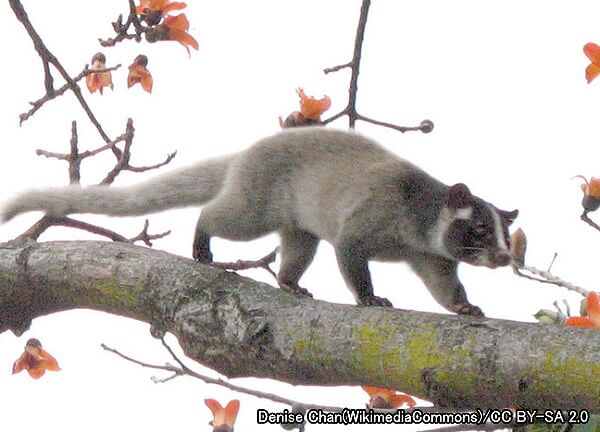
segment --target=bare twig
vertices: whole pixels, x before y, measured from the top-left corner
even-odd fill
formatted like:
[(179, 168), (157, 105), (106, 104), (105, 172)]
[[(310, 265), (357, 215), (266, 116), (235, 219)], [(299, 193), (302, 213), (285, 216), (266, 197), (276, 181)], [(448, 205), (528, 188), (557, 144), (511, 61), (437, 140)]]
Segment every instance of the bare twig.
[(130, 117), (127, 122), (125, 135), (124, 134), (118, 138), (120, 141), (124, 141), (124, 147), (121, 156), (115, 165), (100, 183), (102, 185), (106, 185), (111, 184), (122, 171), (142, 172), (159, 168), (171, 162), (178, 152), (174, 152), (168, 155), (164, 161), (151, 166), (139, 167), (134, 167), (129, 164), (135, 129), (133, 126), (133, 121)]
[(589, 225), (593, 228), (599, 231), (600, 231), (600, 225), (597, 224), (592, 220), (588, 217), (588, 212), (586, 211), (584, 211), (580, 217), (582, 221), (586, 222)]
[[(112, 38), (102, 39), (98, 39), (100, 44), (105, 47), (111, 47), (124, 40), (134, 40), (137, 42), (141, 42), (141, 36), (147, 29), (140, 22), (135, 10), (136, 8), (133, 0), (128, 0), (129, 6), (129, 14), (125, 24), (122, 23), (123, 17), (121, 13), (116, 21), (112, 23), (113, 28), (117, 36)], [(133, 25), (134, 29), (134, 33), (129, 33), (129, 28)]]
[(547, 269), (548, 272), (550, 272), (552, 267), (554, 264), (558, 255), (558, 253), (556, 252), (554, 252), (553, 257)]
[(218, 262), (213, 262), (211, 265), (218, 268), (230, 270), (245, 270), (253, 268), (262, 268), (266, 270), (276, 279), (276, 273), (270, 268), (270, 264), (274, 262), (279, 248), (277, 248), (267, 255), (257, 260), (238, 260), (235, 262), (224, 263)]
[(58, 218), (54, 218), (55, 223), (52, 225), (57, 225), (79, 229), (87, 231), (94, 234), (103, 236), (108, 238), (114, 241), (121, 242), (130, 242), (127, 238), (111, 230), (81, 221), (73, 219), (69, 217), (62, 217)]
[[(73, 93), (86, 113), (90, 121), (95, 127), (102, 138), (107, 143), (112, 142), (88, 105), (82, 94), (81, 89), (58, 60), (49, 50), (45, 45), (43, 41), (32, 25), (23, 6), (19, 0), (9, 0), (9, 3), (18, 20), (22, 23), (33, 42), (35, 48), (44, 63), (52, 64), (60, 74), (66, 82), (68, 87)], [(48, 86), (50, 70), (45, 66), (47, 94), (50, 95), (54, 93), (54, 88)], [(117, 147), (112, 147), (111, 149), (118, 160), (121, 156), (120, 151)]]
[(72, 186), (80, 183), (80, 176), (81, 158), (79, 157), (78, 144), (78, 140), (77, 125), (76, 121), (72, 121), (71, 137), (70, 146), (69, 169), (69, 182)]
[(370, 0), (363, 0), (355, 38), (353, 57), (351, 61), (347, 63), (327, 68), (322, 71), (326, 74), (339, 71), (347, 68), (351, 69), (351, 74), (349, 88), (349, 98), (347, 106), (341, 111), (322, 121), (321, 124), (325, 125), (334, 121), (343, 116), (347, 115), (349, 119), (349, 127), (353, 129), (358, 120), (393, 129), (403, 133), (410, 131), (420, 131), (427, 134), (433, 130), (433, 123), (429, 120), (423, 120), (419, 126), (413, 126), (409, 127), (396, 125), (392, 123), (375, 120), (358, 113), (356, 107), (356, 103), (358, 88), (358, 78), (360, 70), (360, 64), (362, 56), (362, 48), (369, 9), (371, 4)]
[[(62, 95), (72, 87), (68, 82), (58, 89), (48, 93), (36, 101), (29, 103), (33, 107), (27, 112), (19, 115), (20, 125), (31, 117), (46, 103)], [(94, 70), (89, 70), (87, 64), (81, 73), (72, 79), (76, 83), (91, 73), (97, 73), (113, 71), (120, 68), (121, 64), (116, 65), (116, 66), (104, 69)]]
[(126, 170), (129, 171), (138, 173), (147, 171), (157, 169), (165, 165), (169, 164), (172, 160), (177, 154), (176, 150), (175, 152), (171, 153), (169, 153), (164, 161), (153, 165), (147, 166), (137, 167), (129, 165), (127, 166)]
[(120, 173), (123, 170), (128, 166), (130, 158), (130, 152), (133, 141), (134, 132), (135, 130), (133, 126), (133, 121), (130, 117), (127, 122), (126, 129), (124, 136), (124, 141), (125, 143), (124, 148), (119, 157), (116, 164), (113, 168), (100, 183), (102, 185), (106, 185), (111, 184), (114, 180)]
[[(173, 374), (168, 377), (163, 379), (158, 379), (152, 376), (152, 381), (156, 383), (165, 383), (179, 376), (189, 376), (200, 380), (208, 384), (218, 385), (233, 391), (287, 405), (298, 411), (305, 411), (310, 409), (321, 410), (329, 412), (340, 412), (346, 409), (341, 407), (312, 404), (302, 402), (282, 397), (276, 394), (263, 392), (235, 385), (221, 379), (207, 376), (196, 372), (190, 369), (174, 352), (162, 336), (161, 340), (164, 347), (179, 366), (175, 366), (168, 363), (164, 365), (155, 365), (140, 361), (121, 353), (117, 350), (102, 344), (102, 348), (117, 355), (122, 358), (128, 361), (139, 365), (143, 367), (167, 371)], [(503, 425), (493, 425), (489, 423), (478, 425), (469, 425), (451, 426), (450, 429), (439, 429), (446, 432), (462, 430), (479, 430), (492, 431), (501, 428)], [(422, 412), (456, 412), (454, 408), (449, 409), (432, 406), (427, 407), (409, 408), (404, 411), (411, 412), (417, 409)], [(396, 410), (377, 409), (376, 411), (394, 413)]]
[[(514, 272), (519, 276), (527, 279), (536, 281), (541, 283), (545, 283), (563, 287), (569, 290), (577, 292), (586, 297), (590, 291), (584, 288), (562, 279), (554, 275), (548, 271), (541, 270), (531, 266), (525, 265), (519, 268), (513, 267)], [(530, 273), (531, 275), (522, 272), (524, 271)]]
[[(187, 375), (200, 380), (208, 384), (215, 384), (229, 389), (238, 392), (284, 404), (291, 406), (300, 406), (309, 409), (320, 409), (338, 412), (342, 410), (340, 407), (326, 406), (302, 403), (291, 399), (285, 398), (275, 394), (258, 391), (235, 385), (218, 378), (214, 378), (195, 372), (184, 364), (162, 338), (162, 343), (165, 348), (179, 365), (179, 367), (170, 364), (162, 365), (156, 365), (143, 362), (132, 358), (121, 353), (117, 350), (102, 344), (102, 348), (117, 355), (122, 358), (128, 361), (139, 365), (143, 367), (167, 371), (173, 373), (177, 376)], [(165, 381), (153, 380), (156, 382), (163, 382)]]
[(392, 123), (384, 122), (372, 119), (357, 113), (355, 119), (360, 120), (377, 125), (393, 129), (403, 133), (410, 131), (422, 131), (423, 133), (427, 133), (433, 128), (433, 124), (430, 120), (423, 120), (419, 126), (413, 126), (409, 127), (405, 126), (399, 126)]
[(155, 234), (148, 234), (149, 222), (146, 218), (142, 231), (138, 235), (130, 239), (129, 238), (129, 242), (134, 243), (137, 241), (143, 241), (147, 246), (152, 247), (151, 240), (162, 238), (170, 234), (172, 232), (169, 230), (163, 233)]
[(327, 74), (339, 71), (346, 68), (352, 68), (353, 64), (352, 62), (348, 62), (348, 63), (327, 68), (326, 68), (322, 71), (326, 74)]
[(142, 230), (136, 237), (129, 239), (111, 230), (95, 225), (68, 217), (56, 217), (45, 215), (24, 233), (19, 236), (19, 238), (29, 238), (35, 240), (47, 229), (52, 226), (60, 226), (73, 228), (82, 230), (105, 237), (115, 242), (132, 243), (139, 241), (143, 241), (147, 246), (152, 246), (151, 240), (162, 238), (170, 234), (171, 230), (157, 234), (148, 234), (149, 223), (147, 219)]

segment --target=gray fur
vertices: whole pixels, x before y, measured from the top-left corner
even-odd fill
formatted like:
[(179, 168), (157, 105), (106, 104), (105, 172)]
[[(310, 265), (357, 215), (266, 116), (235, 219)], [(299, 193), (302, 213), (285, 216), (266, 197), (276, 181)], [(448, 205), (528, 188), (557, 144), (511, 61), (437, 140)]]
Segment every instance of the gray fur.
[(137, 216), (172, 208), (196, 206), (213, 198), (219, 191), (231, 157), (224, 157), (205, 161), (155, 177), (139, 185), (121, 187), (115, 186), (90, 186), (86, 187), (70, 186), (31, 190), (23, 192), (4, 205), (0, 212), (0, 221), (5, 222), (22, 213), (32, 211), (43, 211), (50, 215), (59, 216), (74, 213), (91, 213), (115, 216)]
[(277, 231), (282, 240), (282, 262), (278, 278), (280, 285), (299, 290), (298, 281), (312, 260), (320, 239), (326, 240), (334, 246), (341, 272), (358, 303), (366, 305), (389, 305), (389, 301), (374, 296), (367, 260), (406, 260), (423, 280), (438, 302), (451, 311), (480, 315), (480, 309), (469, 304), (455, 270), (459, 260), (492, 267), (509, 264), (502, 255), (506, 250), (505, 228), (498, 226), (500, 218), (493, 206), (471, 195), (466, 187), (460, 189), (461, 197), (482, 215), (492, 212), (494, 241), (494, 245), (464, 258), (458, 241), (454, 223), (458, 220), (468, 220), (472, 212), (471, 207), (455, 209), (447, 205), (451, 189), (410, 163), (399, 158), (365, 137), (354, 133), (316, 127), (289, 129), (260, 141), (246, 150), (230, 156), (206, 161), (129, 187), (64, 187), (25, 192), (8, 203), (0, 214), (3, 221), (23, 212), (41, 210), (53, 215), (73, 213), (96, 213), (119, 216), (140, 215), (172, 208), (204, 204), (196, 229), (193, 257), (202, 261), (211, 261), (209, 241), (214, 236), (235, 240), (250, 240)]

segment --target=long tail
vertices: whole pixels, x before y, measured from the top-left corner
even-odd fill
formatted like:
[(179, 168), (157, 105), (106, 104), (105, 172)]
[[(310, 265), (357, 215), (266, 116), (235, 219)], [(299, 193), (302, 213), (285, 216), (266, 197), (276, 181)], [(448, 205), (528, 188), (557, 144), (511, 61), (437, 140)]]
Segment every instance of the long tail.
[(200, 162), (194, 165), (160, 175), (136, 185), (120, 187), (94, 186), (85, 187), (71, 186), (31, 190), (18, 195), (4, 205), (0, 210), (0, 221), (5, 222), (19, 214), (31, 211), (45, 211), (48, 215), (59, 216), (74, 213), (91, 213), (115, 216), (136, 216), (173, 208), (199, 205), (212, 199), (220, 190), (230, 163), (235, 156), (232, 155)]

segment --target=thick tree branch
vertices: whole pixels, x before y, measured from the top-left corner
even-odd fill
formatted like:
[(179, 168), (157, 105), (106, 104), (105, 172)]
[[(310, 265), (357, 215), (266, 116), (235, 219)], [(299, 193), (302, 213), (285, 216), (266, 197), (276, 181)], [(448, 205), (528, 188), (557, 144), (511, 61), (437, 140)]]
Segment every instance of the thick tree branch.
[(293, 383), (321, 385), (368, 384), (394, 388), (434, 402), (438, 405), (462, 408), (479, 407), (577, 408), (600, 412), (600, 332), (543, 325), (415, 312), (384, 308), (332, 304), (294, 296), (282, 290), (166, 253), (119, 243), (68, 242), (5, 244), (0, 249), (0, 331), (11, 330), (21, 334), (34, 317), (75, 308), (89, 308), (146, 321), (155, 327), (174, 334), (188, 356), (228, 376), (268, 377)]

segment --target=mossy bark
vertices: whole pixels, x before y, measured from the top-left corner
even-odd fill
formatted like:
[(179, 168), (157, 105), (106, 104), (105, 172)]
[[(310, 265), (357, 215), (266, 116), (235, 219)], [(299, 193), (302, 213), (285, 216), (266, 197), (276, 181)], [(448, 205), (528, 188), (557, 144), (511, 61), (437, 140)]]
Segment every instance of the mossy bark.
[(395, 388), (444, 406), (460, 408), (513, 407), (542, 409), (573, 408), (600, 411), (600, 332), (526, 323), (444, 315), (385, 308), (333, 304), (295, 296), (262, 283), (159, 251), (118, 243), (80, 241), (72, 242), (25, 243), (0, 246), (0, 331), (24, 332), (35, 317), (74, 308), (88, 308), (146, 321), (157, 329), (173, 332), (188, 356), (230, 377), (252, 376), (272, 378), (292, 383), (314, 385), (351, 385), (368, 384)]

